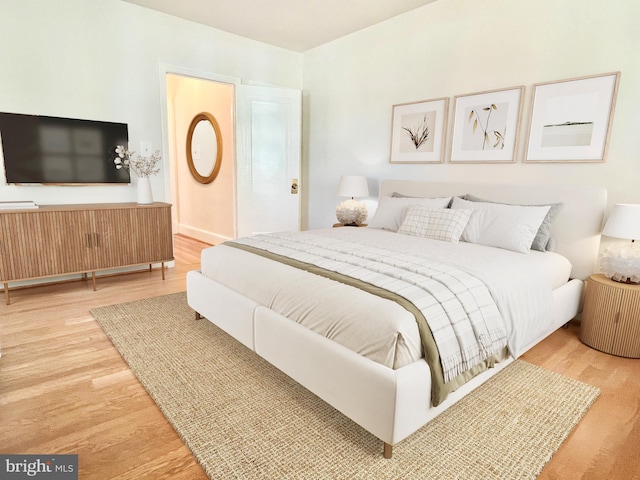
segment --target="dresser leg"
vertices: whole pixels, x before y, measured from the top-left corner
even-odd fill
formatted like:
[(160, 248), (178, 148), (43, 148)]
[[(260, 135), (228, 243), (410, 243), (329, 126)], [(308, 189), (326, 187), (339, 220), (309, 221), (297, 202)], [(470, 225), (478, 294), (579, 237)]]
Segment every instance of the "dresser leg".
[(383, 457), (386, 459), (391, 459), (392, 457), (392, 452), (393, 446), (385, 442), (383, 448)]
[(4, 283), (4, 289), (5, 295), (6, 305), (9, 305), (10, 303), (9, 290), (8, 283)]

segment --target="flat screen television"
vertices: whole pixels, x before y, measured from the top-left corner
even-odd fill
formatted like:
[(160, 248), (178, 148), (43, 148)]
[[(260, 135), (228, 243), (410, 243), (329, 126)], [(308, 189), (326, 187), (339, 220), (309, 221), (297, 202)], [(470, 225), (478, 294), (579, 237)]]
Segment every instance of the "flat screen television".
[(118, 184), (130, 182), (129, 172), (123, 169), (115, 169), (114, 162), (116, 145), (128, 145), (128, 124), (108, 122), (0, 112), (0, 134), (7, 184)]

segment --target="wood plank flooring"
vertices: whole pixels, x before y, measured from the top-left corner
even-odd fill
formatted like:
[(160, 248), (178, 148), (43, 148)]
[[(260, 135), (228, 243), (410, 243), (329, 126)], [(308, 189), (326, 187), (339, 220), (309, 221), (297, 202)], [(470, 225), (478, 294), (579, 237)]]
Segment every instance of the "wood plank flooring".
[(79, 478), (84, 480), (131, 479), (208, 479), (195, 459), (144, 389), (139, 383), (89, 312), (91, 308), (185, 290), (185, 276), (188, 270), (199, 268), (199, 251), (208, 245), (176, 235), (174, 251), (176, 267), (165, 270), (164, 282), (159, 270), (100, 278), (97, 282), (97, 291), (92, 291), (91, 281), (82, 281), (11, 291), (11, 306), (0, 305), (0, 340), (2, 347), (0, 362), (0, 452), (29, 454), (62, 453), (77, 453), (79, 457)]
[[(206, 244), (176, 235), (174, 249), (176, 267), (166, 270), (166, 280), (162, 281), (158, 270), (100, 278), (94, 293), (89, 280), (11, 291), (11, 305), (0, 305), (0, 342), (3, 348), (0, 363), (0, 453), (75, 453), (79, 455), (79, 477), (84, 480), (133, 479), (207, 479), (205, 473), (132, 373), (89, 312), (91, 308), (185, 290), (185, 273), (199, 267), (199, 252)], [(601, 388), (603, 394), (540, 475), (540, 479), (640, 479), (640, 361), (612, 356), (586, 347), (578, 339), (579, 326), (573, 325), (568, 329), (558, 331), (523, 356), (524, 360)]]

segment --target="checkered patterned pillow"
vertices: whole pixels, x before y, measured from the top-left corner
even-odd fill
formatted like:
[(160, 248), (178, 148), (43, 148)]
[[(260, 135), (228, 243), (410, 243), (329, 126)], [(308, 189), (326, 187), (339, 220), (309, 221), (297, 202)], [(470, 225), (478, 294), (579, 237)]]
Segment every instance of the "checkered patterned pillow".
[(429, 238), (432, 239), (456, 243), (458, 242), (472, 214), (472, 209), (458, 209), (454, 210), (441, 208), (437, 209), (419, 206), (414, 206), (409, 208), (403, 222), (398, 231), (398, 233)]

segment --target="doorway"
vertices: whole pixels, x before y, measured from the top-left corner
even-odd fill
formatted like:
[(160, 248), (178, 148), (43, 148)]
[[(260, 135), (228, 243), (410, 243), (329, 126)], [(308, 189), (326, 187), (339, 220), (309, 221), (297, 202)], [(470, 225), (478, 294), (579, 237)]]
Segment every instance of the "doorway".
[[(169, 153), (169, 175), (164, 181), (170, 192), (173, 205), (174, 232), (214, 245), (233, 238), (261, 232), (291, 230), (299, 230), (300, 222), (301, 108), (301, 90), (243, 85), (237, 80), (218, 76), (203, 78), (166, 68), (164, 74), (166, 85), (166, 106), (164, 139)], [(208, 184), (199, 183), (192, 176), (186, 162), (186, 139), (188, 127), (193, 118), (203, 112), (211, 113), (219, 124), (222, 138), (222, 160), (220, 170), (214, 181)]]
[[(169, 73), (166, 78), (168, 140), (170, 156), (170, 170), (174, 225), (174, 232), (211, 244), (217, 244), (236, 237), (235, 172), (235, 127), (234, 123), (235, 87), (234, 83), (222, 82)], [(217, 122), (221, 133), (222, 154), (219, 173), (214, 181), (208, 184), (202, 184), (193, 177), (188, 167), (186, 151), (188, 129), (193, 119), (203, 112), (211, 114)]]

